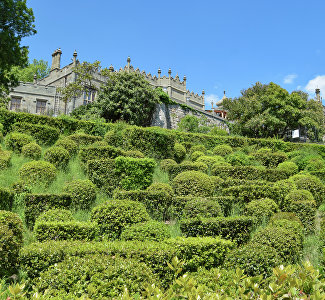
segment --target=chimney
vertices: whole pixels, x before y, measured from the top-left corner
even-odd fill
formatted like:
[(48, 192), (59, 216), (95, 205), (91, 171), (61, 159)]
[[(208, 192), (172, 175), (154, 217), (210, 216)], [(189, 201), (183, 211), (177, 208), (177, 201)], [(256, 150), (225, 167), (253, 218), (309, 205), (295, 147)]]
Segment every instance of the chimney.
[(316, 101), (321, 102), (320, 95), (320, 89), (318, 88), (315, 89), (316, 97)]
[(60, 61), (62, 52), (60, 48), (56, 50), (55, 50), (53, 54), (52, 55), (52, 62), (51, 71), (58, 69), (60, 69)]
[(77, 65), (77, 51), (75, 50), (73, 54), (73, 66), (76, 67)]

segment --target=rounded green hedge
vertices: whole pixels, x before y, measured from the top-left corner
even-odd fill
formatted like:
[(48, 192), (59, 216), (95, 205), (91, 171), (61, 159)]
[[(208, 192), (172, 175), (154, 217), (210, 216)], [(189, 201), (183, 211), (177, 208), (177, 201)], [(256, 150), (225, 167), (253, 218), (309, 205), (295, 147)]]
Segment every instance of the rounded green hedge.
[(23, 182), (33, 184), (45, 184), (49, 185), (51, 183), (55, 180), (57, 175), (57, 171), (54, 165), (49, 162), (45, 161), (33, 161), (26, 163), (20, 168), (19, 173), (20, 178)]
[(196, 151), (192, 153), (191, 156), (192, 161), (196, 161), (199, 157), (204, 156), (206, 155), (201, 151)]
[(150, 218), (143, 203), (134, 201), (116, 200), (111, 200), (98, 206), (94, 207), (91, 213), (91, 221), (95, 222), (99, 225), (101, 234), (108, 238), (118, 238), (125, 227), (136, 223), (147, 222)]
[(223, 213), (221, 208), (218, 202), (214, 200), (203, 198), (193, 198), (186, 202), (185, 206), (183, 210), (183, 214), (185, 218), (206, 217), (219, 217), (223, 216)]
[(218, 145), (214, 147), (213, 152), (216, 155), (225, 156), (231, 154), (233, 151), (232, 147), (230, 145), (222, 144), (223, 145)]
[(199, 151), (204, 153), (205, 155), (207, 151), (207, 150), (205, 146), (201, 144), (202, 145), (195, 145), (190, 148), (190, 152), (191, 154), (196, 151)]
[(55, 146), (52, 147), (47, 149), (44, 154), (44, 160), (49, 162), (51, 163), (58, 168), (66, 168), (69, 162), (70, 156), (69, 152), (65, 149), (61, 147)]
[(225, 162), (224, 158), (221, 156), (201, 156), (195, 161), (198, 163), (204, 163), (209, 167), (211, 168), (213, 164), (221, 164)]
[(37, 217), (36, 222), (62, 222), (73, 221), (74, 219), (71, 211), (70, 210), (62, 209), (51, 209), (42, 213)]
[(145, 190), (155, 192), (164, 192), (171, 196), (175, 193), (174, 192), (172, 188), (169, 184), (165, 183), (157, 182), (152, 184)]
[(162, 241), (171, 237), (171, 234), (169, 229), (167, 225), (161, 222), (155, 221), (149, 221), (145, 223), (137, 223), (129, 226), (124, 229), (121, 234), (120, 239), (123, 240), (128, 240), (149, 241)]
[(127, 150), (129, 151), (125, 151), (125, 156), (136, 158), (145, 158), (145, 156), (141, 151), (137, 150)]
[(22, 147), (21, 151), (22, 155), (28, 158), (30, 158), (34, 160), (38, 160), (41, 158), (42, 148), (37, 144), (33, 142), (28, 144), (27, 144)]
[(177, 162), (175, 160), (171, 159), (165, 159), (160, 162), (160, 167), (163, 171), (168, 172), (169, 168), (172, 166), (176, 166), (177, 164)]
[(4, 210), (0, 210), (0, 224), (6, 225), (13, 233), (17, 240), (20, 247), (23, 245), (23, 223), (18, 214), (17, 214), (13, 212)]
[(179, 163), (185, 159), (186, 155), (186, 149), (183, 145), (179, 143), (175, 143), (174, 148), (174, 157), (176, 161), (177, 162)]
[(71, 157), (77, 154), (78, 150), (78, 144), (74, 141), (73, 140), (66, 137), (62, 138), (60, 138), (55, 144), (56, 147), (60, 147), (66, 149)]
[(189, 195), (206, 197), (204, 196), (212, 196), (214, 191), (214, 185), (213, 181), (207, 174), (197, 171), (187, 171), (179, 174), (173, 179), (172, 184), (176, 195), (183, 196)]
[(70, 182), (66, 183), (63, 190), (67, 193), (71, 195), (71, 204), (73, 208), (78, 209), (90, 209), (90, 208), (96, 200), (96, 186), (89, 180), (75, 180)]
[(277, 165), (277, 169), (286, 171), (292, 175), (297, 174), (299, 171), (298, 165), (293, 162), (289, 161), (285, 161)]
[(286, 220), (294, 222), (298, 222), (303, 228), (303, 225), (300, 220), (298, 216), (294, 213), (290, 212), (279, 212), (275, 214), (270, 218), (270, 222), (272, 225), (272, 222), (279, 220)]
[(325, 163), (323, 159), (321, 158), (315, 157), (317, 158), (313, 158), (309, 159), (307, 164), (304, 170), (308, 171), (308, 172), (312, 171), (316, 171), (320, 170), (325, 169)]
[(29, 144), (29, 143), (34, 142), (34, 138), (31, 136), (23, 133), (15, 132), (10, 132), (5, 138), (5, 144), (6, 148), (13, 151), (17, 153), (21, 153), (22, 149), (23, 146)]
[(264, 198), (262, 199), (254, 200), (248, 203), (245, 207), (246, 215), (253, 216), (257, 218), (258, 222), (262, 222), (264, 220), (269, 220), (270, 217), (275, 213), (279, 211), (279, 207), (278, 206), (275, 202), (274, 200), (268, 198)]

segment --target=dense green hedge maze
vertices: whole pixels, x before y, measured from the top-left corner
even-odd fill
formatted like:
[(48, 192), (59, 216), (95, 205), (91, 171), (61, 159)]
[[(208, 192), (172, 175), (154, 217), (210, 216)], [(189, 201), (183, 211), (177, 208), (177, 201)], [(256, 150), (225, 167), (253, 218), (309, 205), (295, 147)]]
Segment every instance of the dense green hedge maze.
[[(197, 299), (227, 299), (257, 299), (262, 296), (280, 294), (288, 290), (289, 280), (295, 273), (299, 279), (305, 274), (305, 285), (293, 284), (306, 295), (318, 295), (315, 299), (324, 299), (323, 267), (325, 263), (325, 256), (322, 252), (325, 242), (325, 145), (289, 143), (274, 139), (251, 139), (234, 136), (213, 136), (187, 133), (157, 128), (144, 128), (120, 123), (110, 124), (75, 120), (65, 116), (56, 118), (0, 110), (1, 145), (0, 150), (0, 277), (0, 295), (9, 295), (4, 287), (12, 283), (12, 277), (19, 282), (14, 293), (21, 293), (21, 299)], [(284, 274), (287, 281), (276, 280)], [(313, 265), (304, 263), (308, 259)]]

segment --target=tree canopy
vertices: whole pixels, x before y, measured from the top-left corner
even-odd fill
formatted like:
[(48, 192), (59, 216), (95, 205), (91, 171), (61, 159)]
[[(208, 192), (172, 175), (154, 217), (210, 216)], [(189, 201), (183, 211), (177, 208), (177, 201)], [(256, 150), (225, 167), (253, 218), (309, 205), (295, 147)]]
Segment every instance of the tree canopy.
[(50, 72), (50, 68), (47, 61), (34, 59), (32, 63), (29, 63), (26, 67), (22, 67), (16, 66), (12, 67), (11, 72), (12, 73), (16, 76), (19, 81), (26, 82), (33, 82), (35, 73), (37, 79), (41, 79), (47, 76)]
[(255, 85), (241, 92), (242, 96), (234, 99), (225, 99), (223, 102), (223, 108), (228, 111), (228, 119), (234, 121), (233, 127), (233, 131), (242, 135), (259, 138), (264, 137), (285, 137), (289, 130), (302, 129), (307, 136), (312, 140), (321, 140), (324, 130), (324, 116), (321, 104), (313, 100), (308, 100), (308, 95), (300, 91), (295, 91), (290, 94), (289, 92), (272, 82), (268, 84), (262, 84), (258, 82)]
[(18, 81), (16, 75), (10, 71), (13, 66), (19, 66), (23, 67), (27, 65), (28, 61), (27, 54), (27, 47), (21, 46), (21, 38), (32, 35), (36, 33), (35, 27), (33, 23), (34, 21), (34, 17), (32, 9), (27, 7), (26, 0), (2, 0), (0, 3), (0, 92), (8, 92), (10, 86), (18, 85)]

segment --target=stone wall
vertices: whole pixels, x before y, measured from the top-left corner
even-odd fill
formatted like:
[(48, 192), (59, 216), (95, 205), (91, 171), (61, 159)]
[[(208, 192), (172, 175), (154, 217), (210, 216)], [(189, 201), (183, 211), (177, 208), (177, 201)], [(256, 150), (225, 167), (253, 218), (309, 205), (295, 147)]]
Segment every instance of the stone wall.
[(184, 108), (179, 105), (175, 105), (157, 104), (153, 117), (152, 124), (150, 125), (170, 129), (177, 129), (179, 121), (188, 114), (193, 115), (199, 118), (205, 118), (207, 125), (216, 125), (224, 129), (229, 130), (225, 120), (217, 116), (212, 115), (211, 113), (207, 113)]

